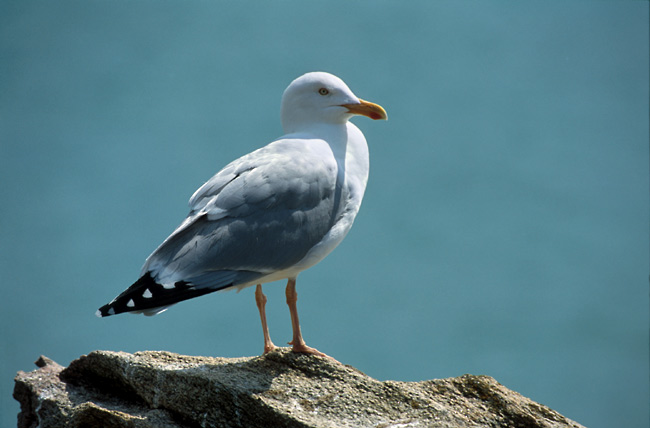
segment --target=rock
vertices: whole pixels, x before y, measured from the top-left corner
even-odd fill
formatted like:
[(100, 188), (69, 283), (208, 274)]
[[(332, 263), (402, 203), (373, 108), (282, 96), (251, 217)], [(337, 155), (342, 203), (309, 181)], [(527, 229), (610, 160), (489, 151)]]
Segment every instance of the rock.
[(18, 372), (13, 396), (21, 403), (21, 412), (18, 416), (18, 428), (51, 427), (164, 427), (484, 427), (582, 427), (558, 413), (502, 386), (491, 377), (467, 375), (455, 378), (417, 382), (378, 381), (353, 368), (325, 358), (293, 353), (284, 348), (259, 357), (233, 358), (190, 357), (166, 352), (140, 352), (133, 354), (121, 352), (96, 351), (73, 361), (67, 369), (42, 356), (37, 362), (38, 369), (29, 373)]

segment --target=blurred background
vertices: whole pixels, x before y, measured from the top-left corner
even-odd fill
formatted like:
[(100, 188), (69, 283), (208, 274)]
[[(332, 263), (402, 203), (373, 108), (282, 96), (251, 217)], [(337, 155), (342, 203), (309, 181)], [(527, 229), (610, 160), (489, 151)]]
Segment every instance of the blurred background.
[[(0, 1), (0, 6), (0, 247), (0, 426), (15, 426), (19, 406), (11, 397), (15, 372), (35, 370), (33, 363), (41, 353), (63, 365), (92, 350), (166, 350), (184, 354), (232, 357), (258, 355), (262, 350), (262, 335), (252, 290), (214, 294), (185, 302), (154, 318), (126, 315), (99, 320), (93, 313), (136, 280), (145, 258), (184, 218), (191, 193), (228, 162), (281, 136), (279, 108), (281, 94), (290, 81), (307, 71), (326, 70), (341, 77), (359, 97), (381, 104), (389, 113), (388, 123), (354, 118), (369, 140), (372, 173), (362, 209), (347, 239), (325, 261), (298, 277), (299, 307), (304, 336), (310, 345), (380, 380), (414, 381), (482, 373), (588, 427), (647, 427), (649, 395), (648, 350), (649, 199), (648, 178), (648, 1), (513, 2), (509, 1), (368, 2), (134, 1)], [(271, 336), (278, 345), (291, 339), (291, 326), (282, 282), (266, 285)]]

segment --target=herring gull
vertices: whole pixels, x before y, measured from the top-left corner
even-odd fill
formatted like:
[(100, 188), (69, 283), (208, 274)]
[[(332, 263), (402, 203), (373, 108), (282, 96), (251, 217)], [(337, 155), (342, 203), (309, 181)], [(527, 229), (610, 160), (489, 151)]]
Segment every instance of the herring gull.
[(267, 145), (228, 164), (195, 192), (189, 200), (190, 213), (175, 231), (148, 257), (136, 282), (97, 311), (97, 316), (104, 317), (126, 312), (156, 315), (178, 302), (220, 290), (239, 289), (256, 285), (255, 298), (262, 324), (265, 354), (276, 348), (269, 335), (265, 312), (266, 297), (262, 291), (262, 283), (287, 279), (286, 300), (289, 307), (293, 331), (292, 347), (295, 352), (326, 355), (305, 344), (300, 330), (297, 307), (296, 279), (299, 273), (321, 261), (342, 241), (350, 229), (359, 209), (367, 183), (369, 167), (368, 147), (364, 135), (349, 119), (355, 115), (363, 115), (375, 120), (388, 118), (382, 106), (357, 98), (344, 82), (336, 76), (322, 72), (311, 72), (298, 77), (284, 91), (281, 106), (281, 120), (285, 135)]

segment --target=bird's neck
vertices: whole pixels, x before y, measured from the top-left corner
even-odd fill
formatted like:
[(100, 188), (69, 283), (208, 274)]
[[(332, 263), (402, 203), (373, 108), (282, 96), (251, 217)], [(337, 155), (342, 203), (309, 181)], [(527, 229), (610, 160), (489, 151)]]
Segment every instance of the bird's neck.
[(305, 140), (320, 140), (326, 142), (338, 164), (339, 174), (345, 174), (346, 169), (351, 168), (363, 183), (364, 189), (367, 179), (369, 166), (368, 149), (365, 138), (361, 132), (353, 123), (347, 121), (340, 124), (323, 123), (319, 124), (311, 123), (308, 127), (302, 128), (298, 128), (282, 138), (295, 138)]
[(329, 144), (336, 158), (344, 158), (347, 149), (348, 137), (348, 133), (347, 122), (334, 124), (328, 123), (310, 123), (305, 126), (297, 126), (285, 130), (290, 135), (297, 138), (310, 139), (317, 139), (326, 141)]

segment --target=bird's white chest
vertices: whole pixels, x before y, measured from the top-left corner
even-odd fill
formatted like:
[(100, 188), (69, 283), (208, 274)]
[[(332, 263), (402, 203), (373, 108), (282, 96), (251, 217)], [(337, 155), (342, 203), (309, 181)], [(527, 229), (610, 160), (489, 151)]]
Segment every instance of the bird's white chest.
[(336, 211), (336, 218), (332, 227), (319, 243), (312, 248), (299, 263), (293, 266), (297, 273), (318, 263), (323, 259), (340, 244), (350, 230), (361, 205), (368, 178), (369, 166), (368, 148), (363, 134), (352, 124), (348, 122), (348, 140), (344, 150), (338, 153), (334, 150), (330, 152), (331, 160), (336, 167), (337, 180), (341, 180), (341, 200)]

